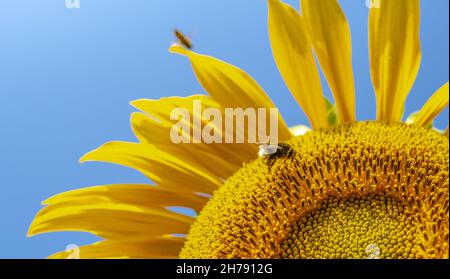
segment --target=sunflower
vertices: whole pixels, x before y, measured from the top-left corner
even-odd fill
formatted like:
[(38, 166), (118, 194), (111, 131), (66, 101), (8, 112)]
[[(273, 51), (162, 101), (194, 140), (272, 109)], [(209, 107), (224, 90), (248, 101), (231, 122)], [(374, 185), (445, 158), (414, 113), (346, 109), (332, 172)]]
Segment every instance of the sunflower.
[[(289, 128), (279, 115), (279, 140), (291, 147), (291, 155), (272, 158), (259, 158), (257, 146), (250, 144), (172, 144), (169, 135), (173, 123), (169, 113), (175, 108), (183, 108), (192, 113), (192, 102), (199, 99), (203, 108), (275, 108), (273, 103), (258, 84), (241, 69), (209, 56), (199, 54), (175, 44), (169, 50), (188, 58), (200, 83), (208, 94), (185, 97), (172, 97), (155, 100), (141, 99), (130, 103), (141, 112), (132, 113), (131, 126), (139, 142), (109, 142), (83, 156), (81, 162), (100, 161), (123, 165), (140, 171), (156, 185), (126, 184), (97, 186), (64, 193), (48, 198), (30, 226), (29, 235), (58, 231), (86, 231), (101, 237), (101, 241), (80, 248), (80, 256), (86, 258), (412, 258), (448, 258), (449, 240), (449, 157), (448, 130), (441, 132), (431, 127), (432, 120), (447, 106), (449, 99), (449, 84), (445, 84), (434, 93), (419, 111), (405, 123), (401, 122), (406, 98), (417, 76), (421, 59), (419, 36), (419, 0), (376, 1), (379, 6), (369, 11), (369, 44), (371, 76), (376, 96), (377, 115), (374, 121), (355, 121), (355, 91), (352, 68), (350, 29), (337, 0), (301, 0), (301, 13), (279, 0), (268, 0), (268, 27), (273, 56), (286, 85), (308, 117), (312, 129), (305, 133), (305, 126)], [(316, 62), (320, 65), (333, 94), (335, 105), (324, 98)], [(169, 210), (174, 206), (190, 208), (198, 213), (195, 218)], [(66, 258), (68, 254), (61, 251), (50, 258)], [(201, 119), (202, 125), (208, 125), (209, 121)]]

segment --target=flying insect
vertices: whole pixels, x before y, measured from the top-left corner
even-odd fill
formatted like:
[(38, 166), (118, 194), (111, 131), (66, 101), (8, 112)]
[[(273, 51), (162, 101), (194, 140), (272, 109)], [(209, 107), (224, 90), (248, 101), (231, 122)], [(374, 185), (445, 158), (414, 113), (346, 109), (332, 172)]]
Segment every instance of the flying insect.
[(192, 41), (180, 31), (176, 29), (174, 31), (175, 38), (176, 36), (177, 41), (179, 44), (187, 49), (191, 50), (193, 47)]

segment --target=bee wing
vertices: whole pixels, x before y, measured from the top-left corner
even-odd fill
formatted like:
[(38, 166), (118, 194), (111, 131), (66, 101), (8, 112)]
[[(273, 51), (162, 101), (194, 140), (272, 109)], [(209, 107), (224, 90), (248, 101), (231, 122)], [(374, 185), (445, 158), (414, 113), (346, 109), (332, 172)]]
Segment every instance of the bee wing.
[(280, 148), (276, 145), (265, 145), (264, 148), (265, 152), (269, 155), (275, 154), (279, 149)]

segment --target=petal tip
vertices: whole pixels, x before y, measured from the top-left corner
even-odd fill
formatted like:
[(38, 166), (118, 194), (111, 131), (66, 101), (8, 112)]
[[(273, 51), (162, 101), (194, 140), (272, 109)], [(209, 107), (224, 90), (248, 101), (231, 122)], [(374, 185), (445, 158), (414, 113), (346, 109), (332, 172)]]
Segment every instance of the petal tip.
[(80, 165), (82, 163), (83, 163), (93, 160), (91, 159), (91, 155), (94, 151), (95, 153), (95, 150), (91, 151), (90, 151), (83, 155), (79, 160)]
[(176, 43), (173, 43), (169, 48), (169, 52), (172, 53), (178, 54), (186, 56), (188, 56), (189, 52), (188, 50)]
[(36, 217), (35, 217), (29, 226), (27, 233), (26, 232), (26, 237), (29, 238), (34, 236), (38, 234), (35, 228), (36, 224)]

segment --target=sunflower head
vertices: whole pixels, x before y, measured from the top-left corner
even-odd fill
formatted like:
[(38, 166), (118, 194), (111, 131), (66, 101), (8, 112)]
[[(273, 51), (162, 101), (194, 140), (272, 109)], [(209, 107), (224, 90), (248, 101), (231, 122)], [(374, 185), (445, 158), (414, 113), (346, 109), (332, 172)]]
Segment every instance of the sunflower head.
[(293, 138), (288, 142), (295, 152), (293, 156), (277, 159), (269, 169), (267, 160), (259, 159), (247, 164), (222, 185), (201, 212), (193, 226), (180, 256), (190, 258), (360, 258), (371, 256), (366, 250), (372, 245), (378, 248), (382, 258), (423, 258), (448, 257), (448, 140), (432, 130), (401, 124), (392, 124), (372, 122), (361, 122), (321, 131), (314, 131), (300, 137)]

